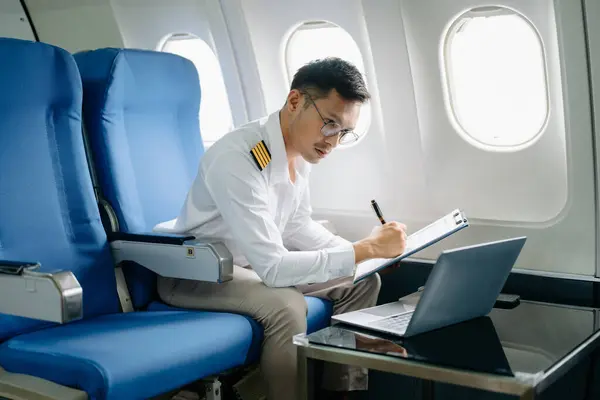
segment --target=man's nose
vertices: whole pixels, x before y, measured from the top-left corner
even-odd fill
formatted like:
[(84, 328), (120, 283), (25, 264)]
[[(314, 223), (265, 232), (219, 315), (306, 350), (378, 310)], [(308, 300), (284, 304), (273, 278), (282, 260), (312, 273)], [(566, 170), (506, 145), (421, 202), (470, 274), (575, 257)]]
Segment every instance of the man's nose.
[(332, 151), (338, 144), (338, 139), (339, 133), (337, 134), (329, 137), (325, 137), (325, 141), (330, 147)]

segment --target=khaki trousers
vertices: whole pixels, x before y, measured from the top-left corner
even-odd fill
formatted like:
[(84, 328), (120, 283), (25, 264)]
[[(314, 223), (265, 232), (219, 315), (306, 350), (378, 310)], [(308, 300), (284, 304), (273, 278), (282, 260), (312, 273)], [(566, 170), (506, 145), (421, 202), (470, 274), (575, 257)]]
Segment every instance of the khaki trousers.
[[(158, 294), (164, 302), (177, 307), (238, 313), (251, 316), (264, 327), (264, 335), (260, 363), (261, 372), (267, 387), (269, 400), (296, 400), (297, 373), (296, 348), (292, 341), (294, 335), (306, 332), (307, 326), (306, 318), (307, 310), (304, 294), (333, 301), (333, 313), (337, 314), (375, 306), (381, 285), (379, 275), (376, 274), (354, 285), (351, 278), (342, 278), (323, 283), (284, 288), (273, 288), (266, 286), (252, 269), (234, 266), (233, 279), (223, 284), (170, 278), (158, 277)], [(338, 391), (367, 389), (367, 371), (360, 368), (344, 366), (331, 363), (324, 366), (323, 389)]]

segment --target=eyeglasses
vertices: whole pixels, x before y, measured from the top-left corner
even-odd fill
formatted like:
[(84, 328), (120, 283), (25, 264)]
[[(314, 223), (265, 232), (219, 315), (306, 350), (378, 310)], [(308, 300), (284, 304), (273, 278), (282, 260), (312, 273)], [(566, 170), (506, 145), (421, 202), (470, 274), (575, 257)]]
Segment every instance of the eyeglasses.
[(338, 144), (343, 145), (349, 144), (357, 141), (359, 137), (353, 130), (348, 129), (344, 129), (337, 123), (333, 121), (328, 122), (324, 119), (312, 97), (307, 93), (303, 93), (309, 99), (319, 115), (322, 120), (324, 124), (321, 129), (321, 133), (326, 137), (331, 137), (339, 134), (338, 139)]

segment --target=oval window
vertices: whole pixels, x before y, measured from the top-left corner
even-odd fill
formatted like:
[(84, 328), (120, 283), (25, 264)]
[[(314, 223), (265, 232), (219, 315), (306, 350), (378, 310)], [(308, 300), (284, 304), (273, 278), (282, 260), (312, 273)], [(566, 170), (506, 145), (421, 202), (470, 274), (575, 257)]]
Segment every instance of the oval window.
[(518, 150), (530, 144), (542, 134), (549, 114), (549, 106), (544, 54), (541, 38), (530, 22), (515, 11), (500, 7), (481, 7), (469, 11), (459, 17), (451, 26), (446, 37), (444, 49), (445, 78), (451, 116), (460, 134), (472, 144), (491, 150)]
[(172, 53), (186, 58), (193, 62), (198, 72), (201, 89), (201, 98), (199, 114), (200, 128), (204, 144), (207, 148), (224, 135), (233, 129), (233, 120), (224, 80), (219, 62), (213, 51), (205, 41), (191, 34), (173, 34), (162, 45), (161, 51)]

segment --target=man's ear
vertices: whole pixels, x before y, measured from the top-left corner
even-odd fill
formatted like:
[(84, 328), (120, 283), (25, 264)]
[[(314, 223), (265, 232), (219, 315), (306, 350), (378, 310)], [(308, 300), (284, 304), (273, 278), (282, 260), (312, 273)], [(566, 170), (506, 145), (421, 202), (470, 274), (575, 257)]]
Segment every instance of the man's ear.
[(295, 112), (302, 106), (303, 102), (303, 95), (296, 89), (294, 89), (289, 92), (287, 99), (286, 106), (289, 112), (293, 113)]

